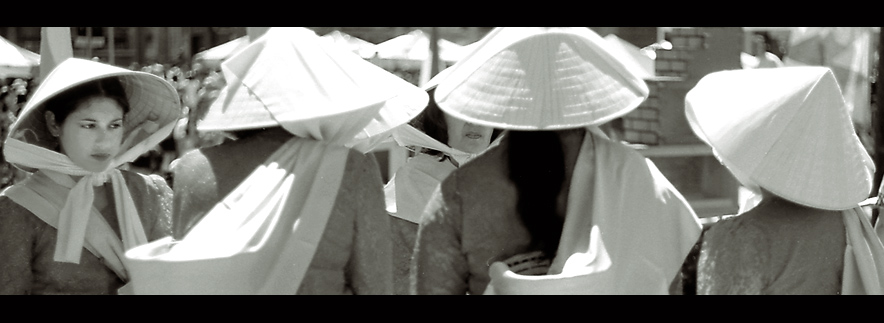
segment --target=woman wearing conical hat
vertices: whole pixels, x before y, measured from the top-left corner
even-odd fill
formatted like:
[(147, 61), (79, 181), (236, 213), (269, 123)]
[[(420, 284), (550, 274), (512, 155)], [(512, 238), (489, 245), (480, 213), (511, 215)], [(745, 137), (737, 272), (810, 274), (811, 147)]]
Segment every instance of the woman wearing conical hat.
[(498, 143), (502, 130), (466, 122), (452, 117), (439, 109), (433, 98), (437, 80), (447, 74), (443, 71), (423, 86), (429, 97), (428, 105), (419, 115), (404, 125), (394, 129), (391, 136), (396, 143), (410, 150), (414, 153), (396, 172), (384, 187), (387, 211), (391, 216), (393, 244), (394, 277), (394, 292), (398, 295), (408, 294), (410, 263), (421, 215), (428, 200), (440, 182), (454, 170)]
[(172, 191), (163, 178), (157, 175), (145, 175), (123, 170), (124, 166), (168, 137), (181, 113), (177, 92), (168, 82), (151, 74), (133, 71), (83, 59), (70, 58), (58, 65), (37, 89), (12, 127), (4, 145), (4, 154), (15, 166), (32, 173), (28, 179), (0, 192), (0, 294), (114, 294), (132, 278), (122, 260), (124, 251), (171, 234)]
[(830, 69), (823, 67), (786, 67), (788, 68), (714, 72), (704, 77), (686, 96), (686, 115), (695, 134), (711, 146), (720, 162), (728, 168), (738, 181), (761, 197), (756, 205), (736, 216), (717, 222), (704, 234), (697, 267), (697, 294), (881, 294), (884, 290), (884, 248), (859, 204), (871, 193), (874, 165), (855, 133), (838, 85)]
[(385, 212), (383, 186), (379, 167), (372, 154), (364, 154), (392, 129), (415, 117), (427, 104), (426, 92), (353, 54), (324, 42), (310, 29), (273, 27), (221, 65), (226, 85), (196, 128), (201, 131), (232, 131), (238, 139), (187, 153), (172, 166), (175, 183), (175, 236), (131, 250), (125, 257), (133, 269), (133, 290), (139, 294), (392, 294), (392, 265), (389, 215)]
[(509, 130), (500, 143), (454, 171), (440, 185), (423, 212), (412, 262), (412, 294), (667, 294), (683, 262), (702, 228), (690, 206), (649, 160), (623, 144), (609, 140), (597, 126), (621, 116), (635, 108), (648, 96), (648, 87), (611, 54), (604, 40), (587, 28), (530, 28), (497, 28), (479, 42), (475, 50), (453, 66), (435, 90), (435, 99), (440, 108), (453, 116), (477, 124)]

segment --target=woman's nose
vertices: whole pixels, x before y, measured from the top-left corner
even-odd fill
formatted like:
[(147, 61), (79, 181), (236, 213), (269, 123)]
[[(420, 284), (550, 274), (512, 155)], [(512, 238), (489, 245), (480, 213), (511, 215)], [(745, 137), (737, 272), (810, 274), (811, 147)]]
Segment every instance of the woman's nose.
[(120, 144), (115, 140), (119, 137), (113, 133), (113, 130), (107, 129), (101, 129), (97, 131), (96, 138), (96, 143), (102, 148), (107, 148), (111, 147), (115, 144)]
[(486, 127), (476, 124), (468, 122), (467, 121), (463, 127), (472, 130), (477, 130), (479, 131), (484, 130), (488, 127)]

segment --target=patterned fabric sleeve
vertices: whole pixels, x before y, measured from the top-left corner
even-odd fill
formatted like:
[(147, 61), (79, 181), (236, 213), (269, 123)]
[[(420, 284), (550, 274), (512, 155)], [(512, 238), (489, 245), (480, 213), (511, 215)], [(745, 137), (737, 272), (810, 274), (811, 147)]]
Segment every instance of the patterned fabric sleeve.
[(766, 286), (765, 271), (763, 267), (767, 263), (770, 256), (767, 248), (768, 240), (759, 228), (737, 217), (720, 221), (711, 227), (704, 235), (697, 270), (697, 295), (757, 295), (762, 294)]
[(132, 172), (124, 172), (131, 193), (136, 204), (148, 241), (153, 241), (168, 236), (172, 235), (172, 214), (173, 192), (166, 182), (165, 179), (158, 175), (144, 175)]
[(211, 208), (223, 196), (219, 196), (218, 180), (206, 156), (199, 150), (194, 150), (185, 154), (176, 160), (177, 164), (172, 168), (174, 181), (172, 208), (173, 212), (172, 223), (172, 234), (175, 240), (181, 240), (189, 231)]
[(164, 178), (158, 175), (151, 175), (153, 195), (156, 200), (155, 209), (156, 215), (152, 228), (148, 234), (148, 240), (152, 241), (161, 238), (172, 235), (172, 215), (173, 191), (168, 185)]

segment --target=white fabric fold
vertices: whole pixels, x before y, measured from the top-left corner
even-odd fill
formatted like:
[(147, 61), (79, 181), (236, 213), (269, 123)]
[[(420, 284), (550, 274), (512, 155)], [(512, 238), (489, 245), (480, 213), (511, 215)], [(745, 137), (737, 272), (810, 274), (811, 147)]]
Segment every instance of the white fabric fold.
[(491, 279), (485, 294), (667, 294), (669, 285), (680, 269), (685, 257), (701, 233), (702, 227), (696, 215), (684, 198), (659, 171), (653, 163), (628, 147), (605, 138), (597, 130), (591, 128), (585, 136), (573, 173), (562, 237), (548, 274), (541, 276), (527, 276), (514, 273), (501, 262), (493, 263), (489, 271)]
[(132, 292), (136, 294), (296, 294), (322, 236), (340, 187), (349, 149), (309, 139), (294, 137), (284, 144), (203, 217), (180, 242), (167, 237), (127, 251), (124, 260), (131, 276)]
[(390, 180), (384, 187), (386, 200), (386, 208), (388, 213), (393, 216), (416, 224), (420, 223), (423, 210), (433, 193), (443, 179), (456, 169), (455, 165), (446, 160), (440, 161), (438, 157), (419, 153), (409, 159), (407, 164), (399, 168)]
[(442, 143), (408, 124), (404, 124), (392, 130), (392, 138), (399, 146), (406, 147), (415, 146), (421, 148), (427, 148), (439, 151), (454, 158), (459, 164), (473, 158), (479, 154), (472, 154), (458, 150)]
[(878, 295), (884, 294), (884, 247), (880, 238), (860, 207), (842, 211), (846, 232), (847, 244), (844, 255), (844, 266), (842, 282), (842, 295), (855, 295), (859, 294)]
[[(130, 193), (120, 172), (116, 167), (124, 162), (117, 158), (110, 164), (108, 169), (102, 172), (90, 172), (76, 165), (66, 155), (40, 147), (28, 144), (13, 138), (8, 138), (5, 143), (4, 152), (8, 162), (42, 170), (57, 184), (70, 189), (69, 193), (58, 216), (58, 233), (54, 259), (60, 262), (79, 263), (86, 236), (87, 228), (94, 198), (93, 187), (101, 185), (109, 179), (114, 187), (113, 194), (122, 237), (123, 247), (127, 249), (147, 242), (146, 236)], [(82, 176), (76, 183), (70, 176)]]
[[(391, 140), (403, 147), (416, 147), (414, 156), (409, 159), (408, 163), (398, 170), (384, 187), (386, 200), (386, 211), (393, 216), (414, 223), (419, 223), (423, 208), (438, 185), (451, 171), (499, 144), (504, 134), (499, 135), (484, 151), (475, 154), (464, 152), (446, 145), (408, 124), (404, 124), (393, 129), (390, 137), (385, 140)], [(427, 148), (439, 151), (455, 160), (457, 164), (455, 165), (446, 161), (439, 165), (438, 158), (420, 153), (421, 148)]]

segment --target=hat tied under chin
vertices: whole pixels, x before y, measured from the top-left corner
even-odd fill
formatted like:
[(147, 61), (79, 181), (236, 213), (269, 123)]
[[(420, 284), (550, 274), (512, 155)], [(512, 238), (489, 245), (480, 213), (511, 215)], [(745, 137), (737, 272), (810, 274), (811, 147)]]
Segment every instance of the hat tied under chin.
[[(114, 201), (124, 249), (128, 249), (148, 242), (145, 233), (130, 193), (121, 173), (117, 168), (123, 161), (114, 159), (105, 171), (91, 172), (77, 165), (66, 155), (10, 138), (5, 142), (4, 153), (10, 163), (39, 169), (57, 184), (70, 190), (59, 214), (58, 229), (54, 260), (60, 262), (79, 263), (84, 244), (88, 221), (93, 208), (94, 194), (93, 187), (102, 185), (110, 180), (112, 184)], [(82, 176), (76, 183), (72, 176)]]

